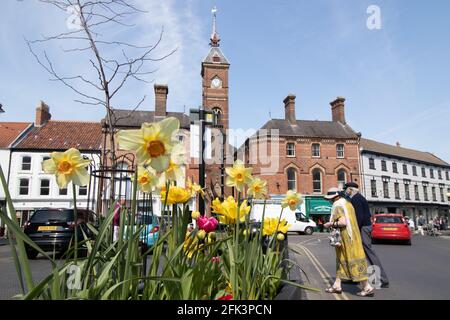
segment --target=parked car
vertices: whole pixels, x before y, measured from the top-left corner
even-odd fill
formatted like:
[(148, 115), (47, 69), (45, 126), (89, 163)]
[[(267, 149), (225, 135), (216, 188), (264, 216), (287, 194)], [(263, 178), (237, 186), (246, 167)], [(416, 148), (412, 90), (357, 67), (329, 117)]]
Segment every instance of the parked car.
[[(44, 251), (58, 252), (60, 254), (64, 254), (67, 250), (74, 237), (75, 232), (74, 209), (37, 209), (24, 226), (24, 233)], [(83, 232), (91, 239), (93, 235), (86, 223), (95, 223), (97, 219), (95, 213), (89, 210), (78, 209), (77, 214), (78, 220), (77, 224), (78, 226), (77, 231), (79, 241), (84, 240)], [(26, 244), (26, 250), (28, 258), (33, 259), (37, 257), (38, 251)]]
[(298, 211), (291, 210), (288, 208), (282, 209), (280, 204), (268, 204), (265, 206), (262, 204), (256, 204), (252, 206), (250, 216), (253, 221), (261, 222), (263, 216), (264, 214), (264, 218), (280, 218), (281, 211), (283, 212), (281, 218), (286, 220), (288, 224), (290, 224), (289, 232), (295, 232), (301, 234), (312, 235), (317, 225), (314, 221), (308, 218), (302, 213)]
[(140, 239), (141, 243), (145, 244), (148, 248), (154, 245), (158, 238), (160, 226), (160, 224), (157, 216), (151, 215), (138, 215), (137, 220), (137, 224), (142, 226), (143, 224), (144, 228), (141, 232)]
[(401, 214), (377, 214), (374, 218), (372, 229), (372, 242), (375, 243), (379, 240), (389, 240), (402, 241), (411, 246), (411, 231), (408, 225), (405, 220)]

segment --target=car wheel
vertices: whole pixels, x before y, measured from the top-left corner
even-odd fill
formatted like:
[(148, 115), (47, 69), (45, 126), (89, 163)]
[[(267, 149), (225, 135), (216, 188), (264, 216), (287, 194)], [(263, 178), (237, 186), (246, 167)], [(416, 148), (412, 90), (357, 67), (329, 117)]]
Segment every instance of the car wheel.
[(38, 253), (38, 251), (34, 249), (30, 248), (28, 248), (27, 247), (26, 252), (28, 259), (35, 259), (37, 257)]
[(312, 235), (313, 233), (313, 229), (311, 227), (307, 227), (304, 232), (305, 232), (306, 235)]
[(373, 237), (371, 242), (372, 244), (376, 244), (379, 242), (375, 239)]

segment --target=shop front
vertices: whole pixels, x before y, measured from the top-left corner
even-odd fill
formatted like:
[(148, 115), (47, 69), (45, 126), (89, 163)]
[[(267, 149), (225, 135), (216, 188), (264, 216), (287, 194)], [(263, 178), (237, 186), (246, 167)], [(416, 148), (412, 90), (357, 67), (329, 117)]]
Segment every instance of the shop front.
[(316, 231), (323, 232), (323, 224), (329, 221), (329, 218), (331, 213), (332, 203), (328, 201), (321, 196), (305, 196), (305, 212), (306, 216), (314, 221), (318, 226)]

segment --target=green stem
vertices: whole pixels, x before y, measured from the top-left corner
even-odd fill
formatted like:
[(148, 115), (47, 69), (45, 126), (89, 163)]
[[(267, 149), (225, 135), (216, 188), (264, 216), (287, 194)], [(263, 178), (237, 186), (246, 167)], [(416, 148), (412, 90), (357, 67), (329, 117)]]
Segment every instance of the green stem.
[[(18, 255), (19, 260), (24, 273), (28, 291), (29, 293), (34, 287), (34, 285), (30, 268), (28, 259), (26, 254), (24, 242), (20, 237), (16, 237), (16, 240), (19, 254)], [(15, 211), (6, 181), (1, 165), (0, 166), (0, 178), (5, 194), (5, 198), (7, 202), (10, 215), (12, 221), (16, 226), (20, 227), (17, 221), (16, 211)], [(15, 253), (15, 249), (13, 245), (11, 245), (12, 251), (13, 249)], [(13, 253), (13, 257), (16, 257), (17, 255)], [(21, 276), (18, 277), (21, 279)]]
[(78, 249), (78, 222), (77, 207), (76, 188), (75, 184), (72, 182), (73, 199), (74, 203), (74, 219), (75, 225), (74, 232), (75, 242), (74, 247), (75, 245), (74, 257), (75, 265), (77, 265)]

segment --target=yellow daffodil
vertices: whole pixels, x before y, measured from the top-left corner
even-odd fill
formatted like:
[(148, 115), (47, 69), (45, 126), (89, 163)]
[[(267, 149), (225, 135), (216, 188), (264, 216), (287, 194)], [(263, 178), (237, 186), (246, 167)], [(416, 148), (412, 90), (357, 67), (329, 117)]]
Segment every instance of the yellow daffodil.
[(226, 185), (230, 187), (235, 187), (238, 191), (242, 192), (245, 185), (250, 183), (252, 179), (252, 168), (246, 168), (244, 164), (241, 160), (236, 160), (233, 166), (225, 169), (228, 176), (227, 175), (226, 181)]
[(191, 179), (188, 179), (187, 182), (186, 188), (190, 190), (192, 194), (192, 197), (196, 196), (198, 194), (204, 198), (205, 194), (203, 189), (202, 189), (200, 185), (196, 184), (196, 183), (191, 181)]
[(187, 232), (183, 246), (184, 252), (187, 254), (188, 258), (192, 258), (195, 252), (202, 250), (204, 248), (204, 244), (200, 244), (199, 242), (199, 238), (197, 237), (193, 237), (191, 232)]
[(138, 185), (139, 190), (145, 193), (149, 193), (153, 191), (154, 187), (156, 186), (158, 182), (158, 178), (155, 173), (153, 169), (148, 167), (146, 168), (142, 166), (139, 166), (138, 171), (137, 183)]
[(213, 200), (212, 205), (212, 212), (215, 213), (219, 214), (223, 210), (222, 208), (222, 204), (219, 198), (215, 198), (217, 199)]
[(169, 117), (157, 123), (143, 123), (140, 130), (121, 130), (118, 134), (118, 139), (119, 147), (125, 150), (131, 150), (136, 152), (137, 159), (139, 164), (149, 164), (159, 173), (163, 172), (169, 168), (170, 162), (170, 156), (174, 144), (173, 140), (173, 136), (178, 130), (180, 125), (179, 120), (173, 117)]
[(263, 235), (266, 236), (270, 236), (279, 232), (283, 233), (287, 233), (290, 226), (285, 219), (280, 220), (277, 218), (265, 218), (264, 220)]
[[(181, 187), (174, 186), (170, 186), (172, 187), (169, 187), (169, 191), (167, 197), (167, 203), (165, 204), (169, 205), (181, 203), (181, 204), (185, 203), (189, 201), (191, 197), (191, 193), (186, 189)], [(160, 193), (161, 197), (161, 201), (165, 202), (166, 196), (167, 191), (166, 193), (165, 187), (164, 189), (162, 189)]]
[(267, 195), (267, 181), (263, 180), (259, 178), (254, 178), (250, 183), (248, 190), (248, 195), (251, 196), (256, 199), (262, 199), (266, 197)]
[(179, 143), (174, 145), (171, 152), (170, 157), (168, 168), (162, 173), (161, 178), (162, 183), (169, 181), (175, 182), (179, 183), (184, 182), (184, 177), (185, 175), (182, 167), (185, 163), (185, 159), (184, 146)]
[[(232, 196), (229, 196), (226, 200), (219, 205), (217, 201), (219, 199), (214, 200), (212, 208), (214, 213), (217, 213), (219, 216), (219, 222), (226, 224), (232, 224), (236, 223), (237, 219), (237, 208), (238, 204)], [(240, 204), (239, 217), (240, 222), (245, 222), (246, 217), (249, 213), (251, 208), (247, 204), (247, 200), (245, 200)]]
[(285, 239), (285, 235), (283, 233), (279, 233), (277, 236), (277, 240), (280, 241), (284, 241)]
[(283, 199), (281, 204), (283, 209), (289, 206), (289, 208), (294, 211), (295, 209), (296, 211), (297, 206), (302, 204), (303, 202), (302, 197), (297, 193), (291, 190), (289, 190), (289, 192), (288, 190), (284, 199)]
[(83, 158), (77, 149), (72, 148), (64, 152), (53, 152), (50, 159), (46, 160), (42, 163), (43, 172), (50, 174), (55, 174), (58, 186), (62, 189), (67, 187), (68, 183), (72, 181), (75, 185), (82, 186), (86, 186), (89, 182), (89, 176), (86, 167), (90, 164), (91, 160)]

